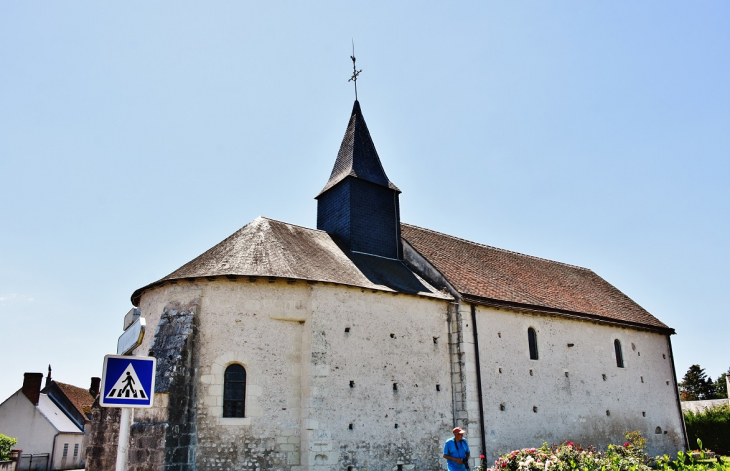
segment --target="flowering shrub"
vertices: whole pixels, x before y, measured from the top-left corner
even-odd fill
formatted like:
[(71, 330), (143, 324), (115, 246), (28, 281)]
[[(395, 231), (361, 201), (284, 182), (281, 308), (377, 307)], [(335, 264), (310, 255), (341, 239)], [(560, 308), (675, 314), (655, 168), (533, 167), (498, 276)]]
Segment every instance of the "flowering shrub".
[[(630, 432), (625, 435), (627, 441), (622, 445), (609, 445), (607, 450), (601, 452), (592, 446), (584, 447), (571, 441), (558, 445), (545, 444), (539, 448), (527, 448), (513, 451), (500, 457), (487, 471), (649, 471), (655, 468), (664, 471), (730, 471), (730, 465), (719, 463), (707, 463), (695, 462), (690, 455), (678, 452), (678, 459), (673, 461), (667, 455), (652, 461), (644, 451), (646, 441), (639, 432)], [(480, 467), (474, 471), (481, 471)]]
[(649, 471), (648, 460), (643, 448), (646, 441), (638, 432), (626, 433), (627, 442), (622, 445), (610, 445), (606, 451), (600, 451), (591, 445), (584, 447), (573, 442), (565, 442), (560, 445), (549, 445), (545, 444), (539, 448), (528, 448), (514, 451), (508, 454), (501, 456), (489, 470), (494, 471), (570, 471), (579, 469), (589, 471), (597, 470), (608, 471)]

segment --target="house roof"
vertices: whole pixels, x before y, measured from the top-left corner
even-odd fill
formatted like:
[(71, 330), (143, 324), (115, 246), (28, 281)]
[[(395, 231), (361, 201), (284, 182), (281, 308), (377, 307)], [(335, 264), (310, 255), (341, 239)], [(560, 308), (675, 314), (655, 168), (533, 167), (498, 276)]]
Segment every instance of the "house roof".
[(83, 433), (75, 423), (49, 398), (47, 394), (40, 394), (37, 408), (59, 432), (66, 433)]
[(334, 283), (384, 291), (421, 295), (442, 299), (453, 299), (450, 295), (439, 291), (409, 269), (401, 261), (375, 256), (351, 252), (337, 243), (331, 235), (323, 231), (298, 226), (262, 217), (258, 217), (223, 241), (167, 276), (134, 292), (132, 296), (132, 303), (137, 307), (141, 294), (146, 290), (170, 281), (219, 276), (272, 277)]
[(635, 326), (641, 326), (662, 331), (672, 330), (616, 288), (589, 269), (579, 267), (484, 245), (408, 224), (401, 224), (402, 238), (433, 265), (459, 293), (468, 298), (494, 304), (591, 318)]
[(94, 398), (88, 390), (64, 383), (59, 382), (54, 380), (54, 383), (60, 388), (63, 393), (71, 402), (76, 409), (86, 418), (90, 418), (92, 411), (92, 405), (94, 401)]
[(363, 179), (375, 184), (388, 187), (399, 192), (401, 191), (388, 179), (378, 155), (361, 111), (359, 103), (356, 99), (348, 124), (333, 170), (327, 183), (318, 196), (349, 176)]

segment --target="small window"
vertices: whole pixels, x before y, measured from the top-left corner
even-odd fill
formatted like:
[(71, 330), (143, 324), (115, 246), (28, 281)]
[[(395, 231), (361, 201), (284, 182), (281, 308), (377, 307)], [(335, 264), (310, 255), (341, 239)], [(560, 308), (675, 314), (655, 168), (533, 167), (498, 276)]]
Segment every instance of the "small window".
[(246, 372), (243, 366), (238, 364), (233, 364), (226, 368), (224, 376), (224, 392), (223, 417), (245, 417), (245, 401), (246, 379)]
[(67, 457), (68, 453), (69, 444), (68, 443), (64, 443), (63, 452), (62, 457), (65, 458)]
[(538, 349), (537, 345), (536, 332), (533, 327), (528, 328), (528, 333), (529, 351), (531, 360), (538, 360)]
[(74, 447), (74, 452), (73, 456), (74, 458), (78, 457), (79, 448), (79, 444), (75, 444)]
[(617, 367), (622, 368), (624, 368), (624, 363), (623, 359), (621, 343), (617, 338), (614, 342), (615, 351)]

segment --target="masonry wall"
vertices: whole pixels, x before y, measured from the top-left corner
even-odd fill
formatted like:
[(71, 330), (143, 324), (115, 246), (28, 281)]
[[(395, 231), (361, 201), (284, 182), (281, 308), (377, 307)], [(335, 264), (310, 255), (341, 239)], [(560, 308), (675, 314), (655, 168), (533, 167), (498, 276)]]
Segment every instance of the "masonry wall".
[[(480, 451), (479, 401), (470, 306), (426, 298), (303, 281), (241, 277), (230, 280), (220, 276), (212, 280), (186, 281), (157, 288), (142, 295), (141, 309), (151, 331), (155, 331), (169, 306), (196, 303), (197, 345), (191, 358), (165, 367), (187, 378), (196, 398), (188, 456), (194, 456), (195, 469), (349, 470), (442, 469), (441, 447), (455, 423), (466, 428), (475, 459)], [(622, 441), (626, 431), (640, 430), (646, 436), (649, 454), (672, 453), (682, 448), (682, 426), (674, 391), (667, 336), (569, 319), (478, 307), (477, 316), (488, 460), (515, 448), (572, 440), (601, 447)], [(235, 363), (243, 365), (247, 373), (245, 418), (223, 418), (223, 377), (226, 367)], [(148, 447), (170, 449), (169, 415), (192, 410), (190, 405), (160, 402), (156, 417), (135, 417), (151, 424), (168, 424), (164, 432), (150, 433)], [(527, 337), (528, 326), (537, 330), (539, 360), (530, 360)], [(617, 368), (613, 340), (621, 340), (625, 368)], [(150, 337), (140, 351), (153, 347)]]
[[(624, 443), (624, 432), (639, 430), (647, 440), (647, 450), (650, 455), (673, 454), (683, 448), (682, 422), (677, 403), (668, 340), (665, 335), (562, 318), (478, 307), (477, 313), (488, 459), (493, 460), (497, 455), (521, 447), (536, 447), (545, 442), (551, 443), (569, 440), (605, 448), (610, 443)], [(529, 327), (536, 329), (539, 360), (530, 360), (527, 333)], [(616, 338), (621, 342), (625, 368), (617, 367), (614, 345)]]
[(312, 382), (303, 392), (303, 417), (308, 418), (305, 429), (302, 463), (309, 470), (350, 469), (357, 470), (378, 470), (405, 469), (432, 470), (443, 469), (443, 441), (450, 436), (454, 421), (449, 359), (449, 341), (447, 323), (447, 302), (414, 297), (318, 285), (312, 291), (311, 346), (311, 360), (305, 360), (305, 374)]
[[(310, 470), (351, 469), (387, 470), (398, 469), (442, 469), (441, 447), (453, 426), (447, 322), (448, 302), (331, 285), (279, 280), (240, 278), (234, 282), (221, 277), (215, 281), (185, 282), (160, 288), (143, 295), (140, 307), (151, 331), (159, 320), (159, 313), (169, 301), (199, 298), (198, 322), (199, 335), (196, 469), (251, 469)], [(247, 373), (246, 418), (222, 418), (223, 376), (226, 367), (235, 362), (244, 366)]]
[(121, 409), (117, 408), (104, 408), (98, 405), (98, 397), (92, 407), (93, 412), (92, 419), (92, 424), (86, 440), (87, 440), (85, 469), (91, 471), (110, 470), (115, 469), (119, 432)]

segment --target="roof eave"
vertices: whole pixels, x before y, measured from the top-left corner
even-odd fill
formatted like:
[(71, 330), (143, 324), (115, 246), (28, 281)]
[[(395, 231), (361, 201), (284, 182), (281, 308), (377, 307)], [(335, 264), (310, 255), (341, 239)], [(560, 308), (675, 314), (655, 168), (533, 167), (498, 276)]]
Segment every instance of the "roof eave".
[(462, 293), (462, 298), (467, 302), (484, 306), (528, 312), (537, 314), (550, 315), (605, 324), (655, 332), (667, 335), (672, 335), (676, 334), (675, 329), (665, 326), (658, 326), (616, 319), (585, 313), (565, 310), (556, 308), (512, 302), (488, 298), (472, 295)]
[(320, 196), (348, 178), (358, 178), (364, 181), (386, 188), (390, 189), (396, 192), (397, 194), (401, 194), (402, 192), (398, 187), (391, 182), (386, 186), (379, 183), (373, 182), (367, 179), (359, 177), (356, 175), (350, 174), (330, 180), (320, 192), (316, 195), (314, 199), (318, 199)]
[(388, 289), (344, 283), (336, 281), (315, 279), (296, 277), (287, 277), (276, 275), (248, 274), (215, 274), (217, 275), (187, 277), (158, 280), (134, 291), (130, 299), (132, 303), (135, 307), (139, 307), (139, 303), (144, 292), (160, 287), (166, 284), (175, 284), (181, 281), (193, 282), (197, 280), (222, 277), (245, 278), (269, 278), (283, 280), (294, 280), (303, 281), (309, 283), (328, 283), (355, 288), (373, 290), (381, 292), (425, 297), (437, 300), (453, 301), (454, 297), (450, 294), (439, 296), (434, 293), (420, 292), (419, 293), (405, 292)]

